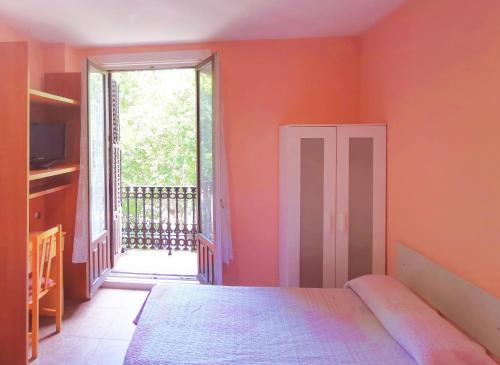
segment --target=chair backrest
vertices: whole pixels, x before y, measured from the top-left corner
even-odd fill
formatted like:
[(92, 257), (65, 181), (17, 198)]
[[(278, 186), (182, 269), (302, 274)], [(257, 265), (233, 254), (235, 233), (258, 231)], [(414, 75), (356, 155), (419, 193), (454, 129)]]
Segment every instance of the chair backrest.
[(60, 225), (46, 231), (30, 235), (30, 240), (32, 247), (32, 262), (31, 266), (32, 272), (32, 293), (35, 295), (48, 289), (51, 281), (51, 276), (52, 259), (55, 258), (60, 251), (62, 236), (62, 229)]

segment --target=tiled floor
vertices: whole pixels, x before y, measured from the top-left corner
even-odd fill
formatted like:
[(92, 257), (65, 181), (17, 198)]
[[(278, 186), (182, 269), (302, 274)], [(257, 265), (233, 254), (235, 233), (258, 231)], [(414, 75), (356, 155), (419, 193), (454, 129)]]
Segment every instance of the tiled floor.
[(197, 253), (189, 251), (173, 251), (171, 256), (164, 250), (129, 250), (121, 255), (119, 260), (112, 272), (120, 272), (140, 274), (181, 275), (197, 275)]
[(128, 346), (136, 326), (132, 323), (147, 295), (147, 291), (108, 289), (99, 289), (92, 301), (76, 304), (66, 304), (61, 333), (56, 335), (53, 318), (41, 318), (39, 353), (38, 358), (29, 364), (47, 365), (122, 365)]

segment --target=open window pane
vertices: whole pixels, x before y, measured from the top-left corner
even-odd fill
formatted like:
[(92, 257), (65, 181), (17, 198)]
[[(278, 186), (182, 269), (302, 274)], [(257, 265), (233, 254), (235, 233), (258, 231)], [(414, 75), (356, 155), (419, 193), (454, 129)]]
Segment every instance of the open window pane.
[(213, 63), (210, 61), (198, 69), (198, 93), (199, 122), (199, 174), (200, 196), (200, 232), (208, 241), (213, 241), (214, 237), (214, 188), (213, 139)]
[(105, 125), (106, 121), (105, 92), (106, 82), (105, 75), (91, 66), (89, 66), (88, 83), (88, 103), (89, 107), (88, 111), (89, 129), (89, 164), (90, 184), (89, 188), (90, 200), (90, 218), (91, 240), (94, 241), (107, 229), (106, 222), (106, 140)]

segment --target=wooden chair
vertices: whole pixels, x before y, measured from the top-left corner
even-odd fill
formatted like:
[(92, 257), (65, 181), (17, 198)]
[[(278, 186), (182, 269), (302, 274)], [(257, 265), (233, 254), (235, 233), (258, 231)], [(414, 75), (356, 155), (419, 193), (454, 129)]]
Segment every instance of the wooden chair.
[[(31, 311), (31, 331), (29, 334), (32, 344), (32, 359), (37, 358), (38, 354), (39, 328), (39, 315), (55, 316), (56, 322), (56, 331), (60, 333), (61, 327), (63, 309), (62, 284), (62, 243), (63, 235), (61, 225), (43, 232), (36, 232), (30, 234), (29, 246), (28, 251), (32, 257), (29, 261), (29, 293), (28, 310)], [(51, 300), (46, 300), (48, 306), (41, 307), (40, 300), (49, 294), (51, 292)]]

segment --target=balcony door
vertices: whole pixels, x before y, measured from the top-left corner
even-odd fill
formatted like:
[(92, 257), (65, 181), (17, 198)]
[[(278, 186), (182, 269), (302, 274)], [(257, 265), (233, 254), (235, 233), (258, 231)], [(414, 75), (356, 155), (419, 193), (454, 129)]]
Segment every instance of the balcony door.
[(89, 223), (90, 233), (89, 260), (89, 282), (91, 295), (97, 290), (104, 280), (111, 267), (110, 231), (108, 198), (109, 194), (108, 185), (108, 91), (107, 83), (108, 83), (107, 73), (89, 62), (87, 70), (88, 100), (88, 128), (89, 172)]
[[(164, 242), (171, 250), (173, 240), (160, 232), (160, 237), (153, 237), (148, 241), (147, 235), (151, 231), (136, 225), (136, 221), (121, 216), (120, 145), (118, 99), (119, 95), (117, 85), (106, 75), (113, 72), (126, 70), (131, 71), (139, 69), (136, 62), (133, 70), (119, 57), (114, 62), (112, 56), (94, 57), (91, 60), (104, 67), (108, 72), (101, 70), (90, 62), (88, 72), (89, 167), (90, 238), (89, 272), (91, 293), (97, 289), (116, 263), (122, 249), (127, 247), (126, 240), (132, 237), (134, 246), (161, 246)], [(143, 219), (150, 217), (152, 222), (166, 220), (165, 224), (156, 226), (157, 231), (168, 230), (168, 234), (185, 233), (182, 227), (174, 228), (171, 219), (173, 213), (161, 214), (175, 210), (181, 215), (174, 214), (175, 223), (184, 214), (192, 212), (192, 222), (187, 227), (193, 235), (187, 240), (196, 243), (198, 259), (198, 280), (203, 283), (211, 284), (222, 283), (222, 257), (216, 248), (217, 231), (222, 229), (216, 228), (222, 204), (219, 199), (217, 174), (218, 138), (214, 137), (220, 133), (217, 122), (218, 104), (216, 77), (218, 66), (214, 55), (195, 65), (193, 61), (193, 54), (186, 54), (186, 64), (196, 69), (197, 153), (197, 188), (178, 193), (175, 187), (162, 187), (158, 201), (161, 207), (150, 211), (141, 209)], [(150, 194), (146, 203), (142, 190), (130, 190), (123, 187), (123, 194), (128, 218), (133, 207), (127, 205), (128, 199), (143, 199), (143, 207), (150, 202)], [(158, 69), (167, 68), (172, 61), (172, 68), (179, 67), (177, 62), (180, 56), (176, 53), (172, 60), (158, 64)], [(207, 51), (200, 51), (194, 55), (199, 60), (208, 55)], [(168, 200), (183, 201), (183, 205), (169, 206)], [(186, 204), (192, 201), (192, 210)], [(126, 227), (134, 223), (133, 229)], [(192, 245), (185, 240), (184, 245)], [(140, 211), (134, 207), (134, 212)], [(122, 222), (125, 228), (121, 230)]]
[(215, 242), (215, 223), (216, 209), (214, 196), (215, 192), (216, 147), (215, 140), (215, 110), (214, 56), (197, 65), (196, 70), (197, 104), (198, 150), (198, 190), (199, 194), (198, 225), (198, 280), (203, 283), (210, 284), (216, 284), (217, 252)]

